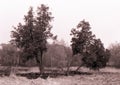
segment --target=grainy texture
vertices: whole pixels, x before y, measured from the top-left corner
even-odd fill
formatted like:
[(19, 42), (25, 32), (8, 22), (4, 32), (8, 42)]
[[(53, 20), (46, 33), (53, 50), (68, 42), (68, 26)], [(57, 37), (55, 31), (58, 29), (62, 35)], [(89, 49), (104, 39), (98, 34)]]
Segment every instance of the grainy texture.
[(92, 75), (82, 75), (68, 76), (69, 77), (63, 76), (55, 78), (49, 78), (45, 80), (40, 78), (34, 79), (29, 79), (22, 77), (11, 76), (9, 77), (0, 77), (0, 85), (119, 85), (120, 83), (120, 73), (105, 73), (107, 74), (103, 73), (96, 73)]
[[(90, 71), (94, 74), (89, 75), (85, 75), (81, 74), (83, 75), (66, 76), (60, 76), (55, 78), (51, 78), (49, 77), (46, 79), (36, 78), (38, 79), (28, 79), (24, 77), (19, 77), (14, 75), (10, 75), (10, 77), (5, 77), (7, 76), (0, 77), (0, 85), (120, 85), (120, 69), (110, 68), (106, 67), (108, 68), (101, 69), (100, 72)], [(40, 69), (35, 68), (32, 68), (29, 71), (35, 72)], [(88, 71), (88, 69), (86, 68), (81, 68), (82, 71)]]

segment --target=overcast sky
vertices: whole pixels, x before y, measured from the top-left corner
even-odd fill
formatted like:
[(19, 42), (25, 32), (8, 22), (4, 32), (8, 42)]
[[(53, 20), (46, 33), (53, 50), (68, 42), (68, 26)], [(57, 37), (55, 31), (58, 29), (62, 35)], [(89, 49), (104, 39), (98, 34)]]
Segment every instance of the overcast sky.
[(18, 26), (16, 25), (20, 22), (23, 22), (24, 15), (26, 15), (28, 10), (30, 6), (33, 6), (35, 11), (37, 9), (35, 8), (41, 4), (44, 4), (50, 7), (50, 11), (51, 11), (53, 16), (55, 17), (53, 22), (52, 23), (53, 27), (52, 31), (53, 33), (58, 35), (58, 39), (63, 39), (68, 43), (70, 43), (70, 39), (71, 39), (70, 35), (69, 35), (72, 28), (76, 27), (76, 26), (80, 21), (84, 19), (90, 23), (92, 29), (91, 29), (96, 36), (96, 37), (101, 39), (105, 46), (108, 47), (111, 43), (120, 42), (120, 1), (118, 0), (0, 0), (0, 43), (6, 43), (11, 39), (10, 36), (10, 31), (13, 30), (12, 26)]

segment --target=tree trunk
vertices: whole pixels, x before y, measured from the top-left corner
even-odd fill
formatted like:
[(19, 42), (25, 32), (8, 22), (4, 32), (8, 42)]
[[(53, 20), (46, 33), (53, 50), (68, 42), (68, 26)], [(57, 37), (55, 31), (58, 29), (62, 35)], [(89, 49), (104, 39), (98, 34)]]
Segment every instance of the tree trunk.
[(80, 68), (81, 66), (82, 68), (83, 64), (79, 65), (78, 68), (74, 71), (78, 71)]
[(73, 58), (72, 56), (72, 60), (71, 58), (68, 62), (67, 68), (66, 75), (70, 75), (69, 74), (70, 67), (72, 63)]
[(40, 52), (40, 54), (36, 55), (36, 60), (39, 67), (40, 74), (44, 73), (43, 72), (43, 65), (42, 60), (43, 52)]
[[(37, 60), (37, 65), (40, 67), (40, 61), (38, 57), (39, 56), (35, 56), (36, 62)], [(40, 72), (40, 68), (39, 69)]]
[(43, 52), (41, 50), (40, 55), (40, 66), (39, 67), (41, 75), (43, 72), (43, 61), (42, 56), (43, 58)]

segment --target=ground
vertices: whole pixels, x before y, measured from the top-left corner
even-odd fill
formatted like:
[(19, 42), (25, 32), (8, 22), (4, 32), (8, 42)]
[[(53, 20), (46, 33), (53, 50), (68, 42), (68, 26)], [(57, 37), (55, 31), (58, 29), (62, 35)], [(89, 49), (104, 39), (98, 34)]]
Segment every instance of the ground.
[[(110, 68), (104, 68), (106, 69), (101, 69), (100, 72), (90, 71), (94, 74), (86, 75), (82, 75), (84, 74), (80, 75), (65, 76), (61, 76), (54, 78), (49, 77), (46, 79), (39, 78), (35, 79), (28, 79), (24, 77), (20, 77), (19, 75), (19, 77), (14, 75), (10, 75), (10, 77), (5, 77), (7, 76), (0, 77), (0, 85), (120, 85), (120, 69)], [(36, 68), (31, 68), (33, 69), (29, 69), (32, 71), (37, 70)], [(80, 69), (83, 71), (87, 71), (87, 69)]]

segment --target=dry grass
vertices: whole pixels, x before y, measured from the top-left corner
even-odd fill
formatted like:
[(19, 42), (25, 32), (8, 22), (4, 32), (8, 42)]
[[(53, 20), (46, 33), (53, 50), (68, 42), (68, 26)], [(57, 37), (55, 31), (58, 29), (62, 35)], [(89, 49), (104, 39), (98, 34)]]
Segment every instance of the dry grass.
[(45, 80), (40, 78), (35, 79), (31, 80), (33, 79), (28, 79), (24, 77), (11, 76), (9, 77), (0, 77), (0, 85), (120, 85), (120, 74), (118, 73), (100, 73), (96, 74), (96, 73), (92, 75), (82, 75), (68, 76), (69, 77), (63, 76), (55, 78), (49, 78)]
[[(101, 71), (100, 72), (96, 72), (92, 71), (90, 71), (94, 73), (91, 75), (82, 75), (66, 76), (60, 76), (56, 78), (51, 78), (49, 77), (45, 80), (40, 78), (34, 79), (28, 79), (24, 77), (20, 77), (12, 75), (9, 77), (3, 76), (5, 77), (0, 77), (0, 85), (120, 85), (120, 71), (119, 69), (111, 68), (104, 68), (106, 69), (101, 69)], [(35, 70), (35, 72), (37, 68), (34, 69), (34, 68), (29, 69), (33, 71)], [(82, 69), (80, 70), (86, 70), (84, 69), (86, 68)]]

